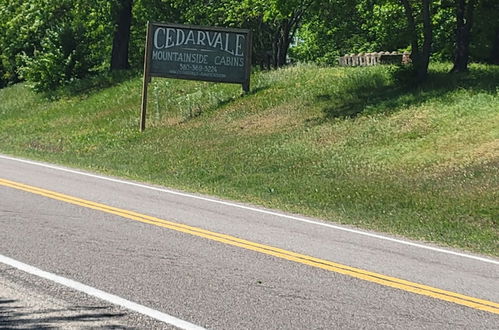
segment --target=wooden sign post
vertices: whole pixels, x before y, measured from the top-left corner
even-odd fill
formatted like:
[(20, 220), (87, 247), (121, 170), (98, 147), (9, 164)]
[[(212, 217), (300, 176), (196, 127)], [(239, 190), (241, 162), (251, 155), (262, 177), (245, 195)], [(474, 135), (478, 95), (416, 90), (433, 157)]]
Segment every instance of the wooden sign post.
[(151, 77), (160, 77), (241, 84), (244, 91), (250, 92), (251, 54), (252, 37), (250, 30), (172, 24), (156, 23), (148, 23), (147, 28), (144, 67), (140, 129), (144, 132), (146, 125), (147, 91)]

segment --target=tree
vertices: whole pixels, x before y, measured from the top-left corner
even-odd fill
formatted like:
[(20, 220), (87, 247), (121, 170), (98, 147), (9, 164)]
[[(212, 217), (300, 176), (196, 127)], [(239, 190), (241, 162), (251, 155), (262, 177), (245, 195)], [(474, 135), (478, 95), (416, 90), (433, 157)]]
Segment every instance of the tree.
[(470, 42), (470, 59), (474, 61), (481, 61), (493, 64), (499, 64), (499, 20), (497, 19), (499, 16), (499, 1), (495, 0), (479, 0), (473, 15), (477, 18), (473, 20), (472, 35), (472, 39)]
[(473, 24), (475, 8), (477, 4), (477, 0), (456, 0), (456, 17), (457, 21), (456, 32), (456, 41), (454, 63), (451, 72), (464, 72), (468, 70), (468, 66), (470, 51), (470, 47), (471, 31)]
[(389, 51), (407, 50), (409, 37), (406, 31), (406, 18), (403, 7), (399, 0), (358, 0), (354, 2), (349, 0), (328, 0), (321, 1), (320, 5), (312, 6), (298, 31), (298, 45), (292, 48), (292, 54), (296, 59), (304, 61), (318, 61), (323, 63), (332, 64), (336, 63), (339, 56), (351, 53)]
[[(223, 2), (224, 10), (221, 12), (228, 14), (222, 23), (249, 28), (256, 34), (253, 39), (262, 47), (270, 46), (272, 54), (272, 62), (275, 67), (280, 67), (286, 64), (289, 48), (298, 28), (301, 24), (305, 16), (314, 5), (318, 5), (320, 1), (314, 0), (245, 0), (240, 1), (232, 0), (219, 0)], [(269, 49), (258, 49), (264, 51)]]
[(493, 64), (499, 65), (499, 26), (495, 31), (493, 43), (493, 47), (492, 48), (490, 54), (489, 62)]
[(130, 40), (130, 31), (132, 20), (132, 12), (133, 0), (119, 0), (115, 5), (116, 28), (114, 33), (111, 57), (111, 62), (110, 66), (111, 70), (117, 70), (128, 69), (130, 66), (128, 57)]
[(0, 84), (14, 83), (20, 80), (28, 80), (37, 91), (46, 91), (54, 89), (73, 80), (82, 78), (99, 71), (108, 63), (111, 39), (108, 37), (112, 26), (109, 14), (108, 0), (66, 0), (52, 1), (28, 0), (20, 1), (0, 0), (0, 56), (2, 76)]
[[(405, 49), (409, 46), (406, 41), (410, 38), (404, 30), (405, 26), (405, 19), (404, 8), (398, 0), (359, 0), (356, 9), (362, 20), (362, 32), (366, 39), (365, 45), (362, 45), (362, 52), (396, 51), (401, 49)], [(343, 20), (351, 20), (351, 17), (345, 16)]]
[(273, 47), (274, 67), (280, 67), (286, 64), (289, 47), (305, 15), (314, 2), (314, 0), (300, 0), (298, 1), (274, 1), (268, 13), (269, 16), (274, 16), (273, 20), (273, 24), (275, 27), (275, 33), (273, 41)]
[[(20, 79), (18, 70), (22, 63), (21, 56), (23, 54), (32, 55), (36, 48), (40, 48), (40, 43), (44, 36), (45, 32), (49, 27), (48, 20), (56, 18), (51, 16), (49, 11), (47, 12), (42, 5), (31, 1), (20, 1), (0, 0), (0, 70), (2, 75), (0, 78), (0, 85), (18, 82)], [(44, 10), (47, 20), (36, 20), (33, 23), (33, 18), (39, 18)]]
[(421, 10), (420, 8), (423, 33), (422, 47), (420, 47), (419, 35), (416, 20), (417, 15), (416, 14), (418, 9), (411, 4), (408, 0), (400, 0), (403, 6), (404, 6), (408, 29), (411, 40), (411, 57), (415, 72), (416, 83), (420, 83), (426, 79), (428, 73), (428, 69), (431, 53), (432, 37), (433, 31), (432, 31), (431, 8), (432, 0), (421, 0)]

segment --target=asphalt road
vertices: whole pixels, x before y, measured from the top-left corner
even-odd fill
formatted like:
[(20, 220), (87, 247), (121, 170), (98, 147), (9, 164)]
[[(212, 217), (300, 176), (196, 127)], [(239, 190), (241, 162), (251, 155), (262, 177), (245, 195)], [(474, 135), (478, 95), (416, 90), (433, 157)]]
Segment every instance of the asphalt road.
[[(440, 248), (339, 226), (313, 219), (280, 213), (212, 198), (96, 176), (92, 174), (13, 160), (0, 155), (0, 254), (40, 269), (106, 292), (199, 326), (214, 329), (297, 329), (370, 328), (487, 329), (499, 329), (499, 260)], [(0, 328), (27, 328), (39, 326), (125, 328), (170, 328), (166, 323), (24, 272), (0, 262)], [(399, 279), (428, 286), (425, 292), (442, 290), (441, 296), (458, 293), (464, 296), (447, 300), (412, 290), (390, 286), (393, 277), (398, 284)], [(167, 226), (163, 223), (145, 223), (143, 216), (130, 216), (120, 211), (131, 211), (175, 223)], [(481, 299), (490, 311), (460, 303), (474, 298)], [(361, 275), (342, 273), (342, 265), (358, 268)], [(120, 209), (114, 213), (92, 206), (96, 203)], [(5, 182), (21, 183), (30, 187), (23, 190)], [(376, 280), (380, 275), (387, 276), (386, 285)], [(340, 263), (338, 272), (328, 262)], [(74, 196), (86, 202), (68, 202)], [(54, 197), (47, 192), (57, 192), (65, 196)], [(304, 260), (303, 255), (317, 258)], [(176, 228), (176, 223), (189, 226)], [(42, 194), (38, 188), (49, 191)]]

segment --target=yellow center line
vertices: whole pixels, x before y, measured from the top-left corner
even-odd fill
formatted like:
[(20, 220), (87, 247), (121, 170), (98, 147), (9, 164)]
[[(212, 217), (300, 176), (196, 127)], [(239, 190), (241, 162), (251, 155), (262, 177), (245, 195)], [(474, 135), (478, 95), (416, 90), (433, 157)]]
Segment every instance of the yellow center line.
[(228, 235), (214, 232), (195, 227), (169, 221), (135, 212), (114, 207), (35, 187), (7, 180), (0, 178), (0, 185), (24, 191), (80, 206), (116, 215), (122, 217), (204, 238), (273, 256), (279, 258), (346, 275), (359, 279), (402, 290), (442, 300), (493, 313), (499, 314), (499, 303), (476, 298), (449, 291), (444, 290), (365, 270), (301, 254), (267, 245), (256, 243)]

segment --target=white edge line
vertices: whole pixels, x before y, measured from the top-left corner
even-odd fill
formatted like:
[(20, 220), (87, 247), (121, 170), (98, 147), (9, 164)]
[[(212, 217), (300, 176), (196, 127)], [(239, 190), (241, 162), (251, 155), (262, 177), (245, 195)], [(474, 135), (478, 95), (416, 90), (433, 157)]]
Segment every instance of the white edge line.
[(200, 330), (205, 328), (196, 325), (161, 312), (125, 299), (89, 286), (70, 279), (65, 278), (55, 274), (44, 271), (40, 269), (2, 255), (0, 255), (0, 262), (7, 265), (30, 274), (43, 278), (86, 294), (125, 308), (153, 318), (157, 320), (174, 326), (182, 329), (191, 330)]
[(111, 178), (99, 175), (87, 173), (58, 166), (38, 162), (1, 155), (0, 159), (4, 159), (43, 167), (47, 168), (80, 175), (117, 183), (133, 186), (184, 197), (206, 201), (232, 207), (243, 209), (259, 213), (285, 218), (292, 220), (325, 227), (337, 230), (356, 234), (387, 241), (428, 250), (475, 260), (493, 264), (499, 265), (499, 261), (494, 260), (482, 257), (453, 251), (411, 242), (406, 241), (389, 237), (331, 224), (323, 223), (299, 217), (261, 209), (224, 201), (209, 198), (186, 193), (179, 192), (163, 188), (160, 188), (123, 180)]

